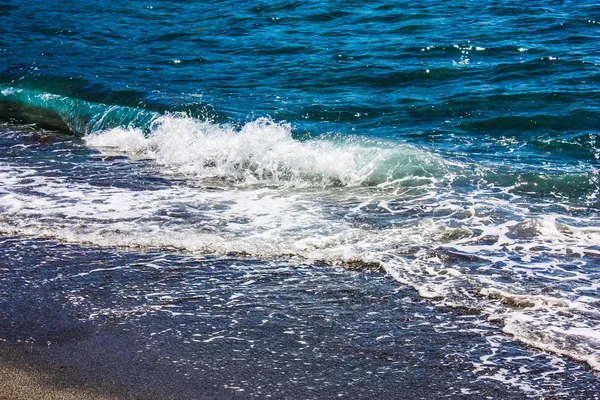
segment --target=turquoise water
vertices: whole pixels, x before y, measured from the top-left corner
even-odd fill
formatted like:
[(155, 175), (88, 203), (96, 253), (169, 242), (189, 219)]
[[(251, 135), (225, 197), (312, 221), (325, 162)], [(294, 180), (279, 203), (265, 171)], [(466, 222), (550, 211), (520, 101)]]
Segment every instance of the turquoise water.
[[(527, 366), (510, 366), (511, 356), (494, 362), (474, 351), (472, 372), (460, 372), (460, 378), (499, 382), (531, 396), (562, 396), (599, 383), (592, 373), (600, 371), (600, 174), (600, 90), (600, 6), (593, 2), (426, 2), (259, 2), (249, 5), (230, 2), (144, 1), (125, 2), (5, 1), (0, 6), (0, 234), (30, 240), (45, 239), (98, 251), (162, 251), (192, 260), (216, 259), (221, 267), (249, 258), (265, 265), (294, 264), (338, 268), (352, 276), (356, 269), (374, 269), (432, 306), (430, 320), (442, 309), (467, 310), (478, 316), (471, 329), (485, 326), (490, 355), (509, 342), (547, 358)], [(563, 378), (548, 387), (548, 373), (564, 374), (567, 365), (576, 365), (580, 386)], [(98, 305), (82, 303), (72, 294), (70, 303), (94, 320)], [(180, 280), (161, 295), (186, 297), (186, 283)], [(478, 388), (465, 387), (454, 396), (482, 395)], [(292, 293), (306, 277), (301, 271), (288, 288)], [(546, 375), (513, 372), (521, 368), (545, 370)], [(132, 273), (127, 287), (144, 286)], [(65, 293), (80, 292), (66, 283)], [(151, 307), (138, 318), (151, 318)]]

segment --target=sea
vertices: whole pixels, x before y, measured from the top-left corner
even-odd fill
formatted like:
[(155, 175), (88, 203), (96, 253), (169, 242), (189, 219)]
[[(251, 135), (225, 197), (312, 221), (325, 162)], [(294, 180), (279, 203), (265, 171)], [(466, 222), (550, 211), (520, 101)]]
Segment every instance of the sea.
[(259, 0), (254, 2), (169, 0), (0, 1), (0, 361), (10, 353), (69, 382), (130, 398), (427, 399), (600, 399), (600, 6), (597, 1), (418, 1)]

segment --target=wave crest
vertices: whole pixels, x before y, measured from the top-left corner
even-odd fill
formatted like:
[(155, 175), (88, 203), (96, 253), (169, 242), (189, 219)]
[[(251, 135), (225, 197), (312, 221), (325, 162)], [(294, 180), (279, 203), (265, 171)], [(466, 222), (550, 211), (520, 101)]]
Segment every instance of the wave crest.
[(268, 118), (260, 118), (246, 124), (240, 129), (227, 125), (221, 125), (194, 119), (182, 114), (159, 116), (152, 122), (148, 136), (139, 128), (116, 128), (88, 135), (84, 140), (90, 146), (149, 157), (177, 173), (205, 178), (217, 178), (237, 183), (300, 187), (367, 186), (381, 185), (411, 177), (419, 177), (432, 180), (444, 174), (449, 165), (437, 156), (409, 145), (382, 142), (355, 137), (316, 138), (306, 141), (296, 140), (288, 123), (277, 123)]

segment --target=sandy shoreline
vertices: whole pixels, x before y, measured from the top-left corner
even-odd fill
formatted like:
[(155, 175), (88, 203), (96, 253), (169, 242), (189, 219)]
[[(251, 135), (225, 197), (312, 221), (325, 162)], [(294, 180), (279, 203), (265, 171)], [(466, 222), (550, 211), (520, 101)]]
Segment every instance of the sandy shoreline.
[(88, 331), (87, 335), (64, 337), (64, 342), (49, 345), (45, 343), (35, 342), (30, 343), (5, 341), (0, 343), (0, 400), (29, 400), (33, 399), (48, 400), (156, 400), (181, 399), (192, 400), (248, 398), (242, 393), (237, 393), (225, 388), (219, 377), (212, 374), (199, 374), (190, 379), (175, 368), (170, 361), (155, 355), (141, 355), (144, 343), (136, 332), (122, 329), (122, 325), (109, 324), (102, 326), (96, 326)]
[(53, 377), (48, 373), (22, 368), (3, 362), (0, 366), (0, 398), (7, 400), (29, 400), (33, 399), (46, 400), (116, 400), (120, 398), (92, 392), (88, 389), (84, 390), (74, 387), (61, 387), (53, 384)]

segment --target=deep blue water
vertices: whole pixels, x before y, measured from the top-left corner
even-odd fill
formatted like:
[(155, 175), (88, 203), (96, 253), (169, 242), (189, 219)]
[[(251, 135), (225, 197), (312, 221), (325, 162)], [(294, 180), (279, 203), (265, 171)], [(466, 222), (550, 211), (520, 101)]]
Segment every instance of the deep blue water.
[[(3, 1), (0, 12), (0, 235), (17, 241), (25, 253), (40, 240), (49, 252), (84, 254), (114, 267), (122, 256), (131, 268), (114, 290), (115, 296), (134, 296), (136, 305), (94, 299), (79, 288), (100, 266), (80, 275), (85, 255), (73, 269), (83, 281), (65, 279), (69, 272), (52, 270), (55, 277), (40, 277), (39, 285), (53, 288), (57, 281), (77, 320), (94, 321), (105, 315), (124, 315), (143, 332), (176, 328), (178, 315), (186, 315), (185, 325), (170, 342), (191, 344), (208, 311), (222, 307), (210, 301), (197, 307), (196, 284), (214, 277), (196, 271), (215, 267), (237, 282), (240, 263), (249, 277), (237, 286), (240, 297), (251, 296), (244, 287), (265, 289), (264, 276), (286, 284), (267, 308), (274, 310), (308, 302), (321, 303), (323, 308), (295, 316), (300, 326), (311, 327), (311, 314), (343, 314), (348, 322), (377, 312), (392, 318), (391, 332), (400, 330), (391, 315), (404, 295), (368, 310), (348, 303), (343, 311), (327, 308), (333, 295), (314, 295), (304, 286), (318, 275), (330, 285), (347, 285), (394, 294), (389, 285), (412, 293), (429, 306), (404, 312), (424, 315), (435, 331), (466, 335), (454, 351), (463, 354), (455, 375), (439, 371), (447, 388), (456, 379), (482, 384), (454, 386), (449, 397), (482, 396), (486, 382), (497, 384), (489, 396), (508, 397), (499, 387), (533, 397), (590, 398), (597, 394), (600, 359), (600, 150), (600, 6), (592, 1), (530, 2), (501, 1), (417, 2), (262, 1), (249, 4), (219, 1), (43, 1)], [(28, 283), (39, 260), (11, 255), (0, 262), (2, 281), (11, 282), (22, 272)], [(136, 269), (138, 264), (166, 271), (181, 263), (199, 276), (154, 282)], [(290, 392), (267, 381), (261, 388), (244, 380), (241, 369), (230, 378), (250, 396), (291, 396)], [(155, 299), (193, 299), (165, 321), (155, 322), (163, 308), (153, 308)], [(386, 321), (375, 318), (373, 332), (358, 323), (350, 330), (366, 341), (386, 337)], [(355, 396), (392, 396), (398, 376), (385, 374), (390, 391), (363, 390)], [(172, 349), (191, 370), (200, 361), (175, 343)], [(403, 365), (404, 386), (421, 376), (425, 364), (411, 371)], [(318, 367), (298, 373), (318, 391)], [(309, 359), (294, 352), (299, 364), (284, 368), (286, 377)], [(5, 289), (3, 308), (17, 302), (14, 293)], [(371, 367), (354, 365), (353, 382)], [(347, 339), (317, 329), (310, 335)], [(256, 320), (242, 322), (250, 338)], [(286, 334), (275, 330), (264, 346)], [(32, 290), (31, 301), (44, 302), (45, 297)], [(341, 368), (327, 382), (345, 379)], [(435, 339), (432, 347), (443, 353), (449, 351)], [(262, 369), (275, 361), (259, 357)], [(476, 332), (472, 348), (465, 337)], [(463, 325), (464, 309), (473, 319)], [(0, 333), (0, 337), (15, 337), (15, 331)], [(416, 338), (430, 335), (413, 328)], [(564, 378), (571, 368), (576, 380)], [(440, 394), (434, 387), (424, 397)]]

